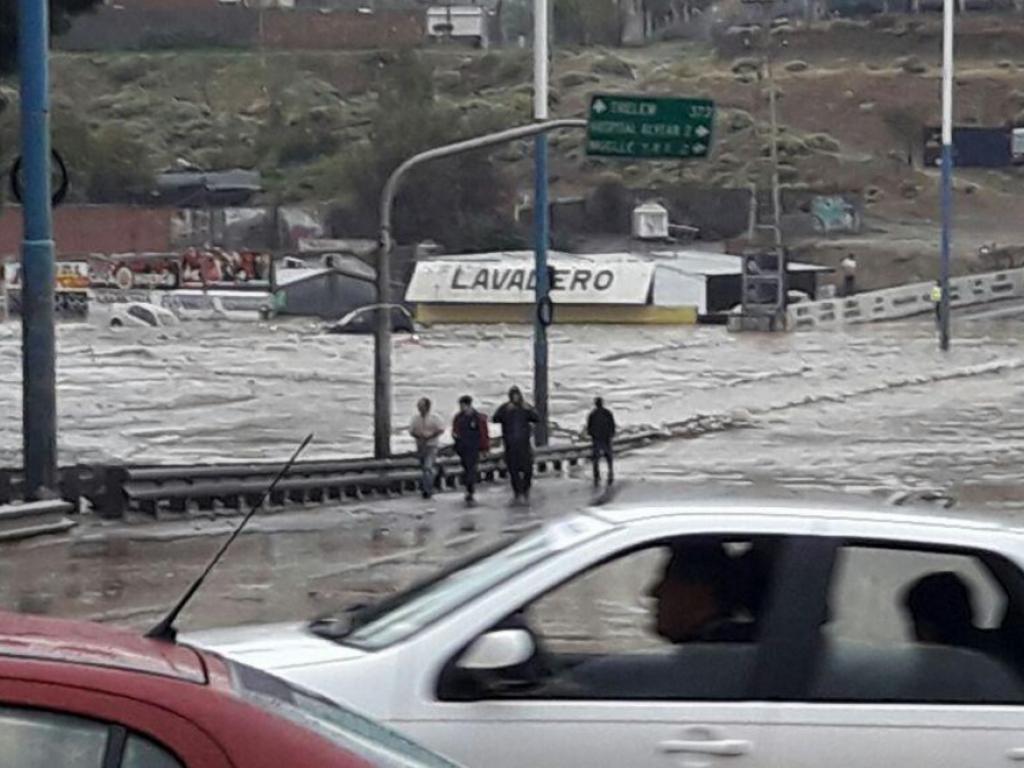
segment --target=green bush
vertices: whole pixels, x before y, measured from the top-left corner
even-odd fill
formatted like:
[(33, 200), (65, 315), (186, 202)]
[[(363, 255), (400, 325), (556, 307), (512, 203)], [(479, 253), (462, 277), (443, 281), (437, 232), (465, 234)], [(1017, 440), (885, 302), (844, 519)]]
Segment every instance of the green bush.
[(727, 123), (728, 127), (731, 132), (739, 132), (744, 131), (753, 127), (755, 123), (751, 114), (743, 110), (735, 110), (729, 115)]
[(140, 79), (149, 73), (150, 64), (141, 56), (128, 56), (112, 62), (108, 70), (108, 74), (113, 81), (118, 84), (126, 84)]
[(559, 84), (563, 87), (568, 88), (577, 87), (589, 83), (599, 82), (599, 78), (590, 73), (576, 72), (569, 72), (559, 78)]
[(897, 60), (897, 64), (901, 70), (909, 74), (923, 74), (928, 72), (928, 66), (916, 56), (905, 56)]
[(820, 133), (809, 136), (806, 140), (806, 146), (811, 149), (817, 151), (833, 153), (838, 152), (841, 147), (840, 143), (828, 134)]
[(745, 57), (736, 60), (731, 67), (731, 71), (735, 74), (742, 74), (755, 73), (759, 71), (761, 67), (761, 63), (758, 59), (750, 57)]
[(609, 54), (599, 58), (593, 63), (591, 68), (594, 73), (629, 79), (632, 80), (635, 76), (632, 68), (627, 62)]

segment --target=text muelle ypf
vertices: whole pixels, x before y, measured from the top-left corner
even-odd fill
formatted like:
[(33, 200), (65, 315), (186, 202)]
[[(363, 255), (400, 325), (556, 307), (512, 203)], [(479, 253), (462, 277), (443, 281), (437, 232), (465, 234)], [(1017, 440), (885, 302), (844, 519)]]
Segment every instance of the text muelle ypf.
[[(466, 267), (459, 265), (453, 270), (449, 287), (455, 291), (534, 291), (536, 284), (536, 273), (534, 269), (526, 266), (510, 267)], [(607, 268), (576, 267), (568, 268), (552, 267), (549, 271), (552, 291), (591, 291), (604, 292), (612, 289), (615, 283), (615, 272)]]

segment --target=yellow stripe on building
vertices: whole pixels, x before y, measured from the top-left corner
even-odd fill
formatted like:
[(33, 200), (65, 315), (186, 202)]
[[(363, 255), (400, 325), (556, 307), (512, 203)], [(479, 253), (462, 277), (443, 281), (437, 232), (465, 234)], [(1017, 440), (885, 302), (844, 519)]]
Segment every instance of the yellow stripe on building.
[[(693, 306), (674, 307), (646, 305), (559, 305), (554, 306), (554, 324), (602, 324), (691, 325), (697, 323), (697, 308)], [(535, 317), (534, 306), (525, 304), (439, 304), (421, 303), (416, 306), (416, 320), (424, 324), (531, 324)]]

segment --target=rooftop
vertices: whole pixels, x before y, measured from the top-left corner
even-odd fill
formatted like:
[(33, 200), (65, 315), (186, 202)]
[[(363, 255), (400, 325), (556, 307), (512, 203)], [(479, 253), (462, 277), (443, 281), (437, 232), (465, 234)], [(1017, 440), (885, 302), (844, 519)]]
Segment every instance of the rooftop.
[(205, 683), (207, 678), (202, 660), (194, 650), (174, 644), (148, 639), (138, 634), (87, 621), (74, 621), (4, 612), (0, 612), (0, 657), (14, 657), (104, 667), (175, 678), (196, 683)]
[[(651, 263), (683, 274), (710, 276), (723, 275), (742, 275), (741, 257), (737, 255), (693, 249), (661, 249), (649, 251), (628, 251), (581, 253), (572, 253), (550, 250), (547, 255), (552, 261), (607, 264), (625, 262)], [(512, 265), (526, 263), (532, 264), (534, 260), (534, 251), (515, 250), (452, 255), (439, 255), (426, 258), (420, 261), (463, 262), (492, 262)], [(787, 266), (790, 272), (829, 272), (831, 268), (799, 262), (790, 261)]]
[(595, 510), (602, 518), (615, 523), (626, 523), (647, 518), (679, 514), (750, 515), (761, 517), (776, 517), (862, 521), (866, 523), (902, 524), (975, 530), (1000, 530), (1019, 534), (1023, 530), (1014, 521), (970, 510), (951, 511), (926, 502), (903, 506), (888, 504), (878, 498), (835, 493), (799, 491), (778, 487), (763, 489), (716, 487), (704, 489), (690, 485), (683, 486), (669, 482), (634, 484), (622, 484), (600, 502)]

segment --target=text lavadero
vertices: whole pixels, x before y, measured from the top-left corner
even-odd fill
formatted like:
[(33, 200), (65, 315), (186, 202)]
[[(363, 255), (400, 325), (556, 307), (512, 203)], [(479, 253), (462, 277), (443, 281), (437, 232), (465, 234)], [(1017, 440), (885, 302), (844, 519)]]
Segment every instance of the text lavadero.
[[(535, 269), (524, 267), (464, 268), (460, 266), (453, 270), (450, 283), (451, 290), (522, 291), (533, 291), (537, 282)], [(606, 291), (611, 289), (615, 282), (615, 274), (611, 269), (569, 268), (551, 268), (550, 273), (551, 291)]]

